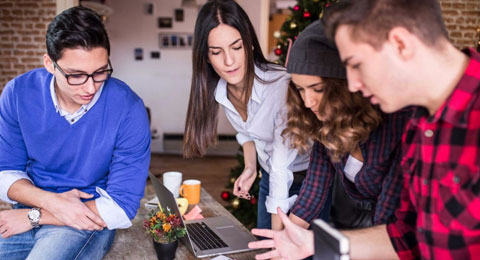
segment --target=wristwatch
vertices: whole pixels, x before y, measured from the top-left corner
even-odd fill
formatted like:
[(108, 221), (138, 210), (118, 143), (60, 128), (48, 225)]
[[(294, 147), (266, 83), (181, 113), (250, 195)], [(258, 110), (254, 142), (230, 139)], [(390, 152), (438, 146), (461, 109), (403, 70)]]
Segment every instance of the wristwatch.
[(35, 228), (39, 227), (39, 222), (41, 215), (41, 213), (40, 208), (32, 208), (28, 213), (27, 215), (30, 222), (33, 228)]

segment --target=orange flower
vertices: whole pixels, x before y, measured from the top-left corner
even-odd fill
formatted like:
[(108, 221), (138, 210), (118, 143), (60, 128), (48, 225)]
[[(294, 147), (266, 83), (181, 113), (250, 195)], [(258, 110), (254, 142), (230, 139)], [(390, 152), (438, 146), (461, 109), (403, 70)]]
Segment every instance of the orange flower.
[(162, 225), (164, 232), (169, 232), (171, 229), (171, 225), (168, 223), (166, 223)]

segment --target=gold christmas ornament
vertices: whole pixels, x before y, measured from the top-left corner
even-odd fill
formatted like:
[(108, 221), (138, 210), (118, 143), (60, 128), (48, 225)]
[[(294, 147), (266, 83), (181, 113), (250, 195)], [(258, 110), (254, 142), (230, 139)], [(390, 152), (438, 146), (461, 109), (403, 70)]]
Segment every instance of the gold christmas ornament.
[(278, 39), (279, 37), (280, 39), (281, 35), (280, 30), (279, 32), (278, 30), (273, 33), (274, 38)]
[(237, 198), (234, 198), (231, 203), (233, 208), (236, 209), (238, 209), (240, 205), (240, 200), (237, 196)]
[(298, 25), (294, 22), (290, 22), (290, 29), (295, 29), (297, 26)]
[(235, 177), (231, 177), (229, 181), (230, 181), (231, 184), (234, 184), (236, 180), (236, 178)]

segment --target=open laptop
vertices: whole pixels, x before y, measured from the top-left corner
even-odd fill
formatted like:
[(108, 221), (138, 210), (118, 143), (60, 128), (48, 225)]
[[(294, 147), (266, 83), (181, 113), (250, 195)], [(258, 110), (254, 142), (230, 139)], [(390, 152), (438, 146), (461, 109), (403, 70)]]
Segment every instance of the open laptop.
[[(229, 254), (253, 250), (248, 248), (248, 243), (256, 240), (253, 235), (243, 229), (224, 216), (218, 216), (195, 220), (184, 221), (181, 217), (182, 225), (187, 227), (187, 235), (181, 239), (182, 243), (198, 258), (221, 254)], [(162, 207), (164, 208), (168, 207), (171, 211), (176, 213), (180, 216), (178, 206), (172, 193), (151, 173), (149, 173), (155, 192)]]
[(321, 260), (325, 259), (334, 260), (349, 260), (349, 239), (340, 232), (329, 225), (324, 221), (320, 219), (316, 219), (313, 223), (314, 240), (315, 248), (315, 254), (313, 258), (315, 260)]

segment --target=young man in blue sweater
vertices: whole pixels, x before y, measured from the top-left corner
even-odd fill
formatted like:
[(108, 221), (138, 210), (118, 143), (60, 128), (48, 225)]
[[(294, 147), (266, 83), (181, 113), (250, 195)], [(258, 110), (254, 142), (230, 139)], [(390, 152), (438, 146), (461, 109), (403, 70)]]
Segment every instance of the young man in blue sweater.
[(17, 77), (6, 85), (0, 98), (0, 199), (13, 204), (13, 209), (0, 211), (0, 259), (101, 259), (110, 248), (116, 228), (129, 228), (138, 208), (140, 200), (143, 196), (150, 158), (150, 136), (149, 123), (143, 102), (126, 84), (110, 76), (113, 70), (109, 60), (109, 40), (101, 19), (91, 10), (81, 7), (75, 7), (65, 11), (54, 18), (47, 30), (46, 41), (48, 54), (43, 55), (45, 68), (33, 70)]

